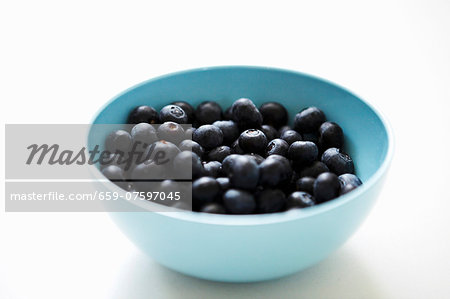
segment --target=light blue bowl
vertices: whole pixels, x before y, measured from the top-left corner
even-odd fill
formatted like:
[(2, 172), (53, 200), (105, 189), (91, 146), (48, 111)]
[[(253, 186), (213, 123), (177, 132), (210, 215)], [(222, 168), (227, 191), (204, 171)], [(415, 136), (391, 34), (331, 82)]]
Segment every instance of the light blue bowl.
[[(306, 209), (263, 215), (220, 215), (186, 212), (110, 213), (114, 221), (134, 244), (162, 265), (179, 272), (204, 279), (231, 282), (248, 282), (272, 279), (291, 274), (306, 268), (322, 260), (344, 243), (355, 231), (369, 213), (383, 184), (393, 154), (392, 133), (384, 118), (373, 107), (348, 91), (329, 82), (297, 72), (263, 67), (230, 66), (195, 69), (162, 76), (137, 85), (114, 98), (96, 116), (94, 123), (125, 123), (128, 112), (136, 106), (146, 104), (158, 109), (172, 101), (185, 100), (195, 105), (205, 100), (215, 100), (225, 108), (238, 98), (246, 97), (252, 99), (257, 106), (266, 101), (278, 101), (284, 104), (290, 114), (290, 120), (301, 109), (308, 106), (318, 106), (325, 112), (327, 119), (339, 123), (344, 130), (346, 142), (345, 147), (355, 161), (356, 172), (365, 184), (353, 192), (334, 200)], [(106, 182), (105, 187), (118, 190), (112, 183)], [(146, 201), (143, 205), (155, 204)]]

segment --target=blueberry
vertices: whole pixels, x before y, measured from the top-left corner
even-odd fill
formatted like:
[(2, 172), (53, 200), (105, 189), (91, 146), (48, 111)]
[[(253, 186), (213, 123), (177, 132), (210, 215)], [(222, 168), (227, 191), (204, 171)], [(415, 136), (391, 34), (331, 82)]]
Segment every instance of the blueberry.
[(279, 137), (279, 133), (273, 126), (267, 125), (262, 125), (261, 128), (261, 130), (266, 136), (269, 141)]
[(119, 151), (123, 153), (127, 153), (131, 148), (132, 142), (132, 138), (130, 134), (126, 131), (124, 130), (116, 130), (118, 131), (114, 131), (108, 135), (105, 141), (105, 148), (112, 153), (117, 153), (115, 152)]
[(222, 161), (222, 169), (224, 173), (228, 175), (230, 172), (232, 165), (234, 165), (241, 155), (237, 154), (232, 154), (228, 156)]
[(356, 186), (356, 187), (362, 185), (362, 181), (355, 175), (350, 173), (344, 173), (346, 174), (342, 174), (338, 177), (341, 184), (341, 188), (343, 188), (345, 185), (350, 184)]
[(214, 122), (222, 119), (222, 110), (220, 106), (216, 102), (210, 101), (205, 101), (198, 105), (195, 111), (195, 117), (197, 122), (201, 125), (207, 124), (211, 124)]
[(176, 145), (170, 142), (163, 140), (155, 142), (147, 148), (144, 154), (144, 158), (154, 160), (155, 163), (159, 164), (163, 164), (167, 165), (172, 163), (175, 157), (180, 151)]
[(284, 210), (286, 205), (286, 199), (285, 195), (281, 190), (275, 189), (266, 189), (259, 193), (256, 199), (257, 207), (257, 211), (261, 213), (269, 213), (278, 212)]
[(200, 144), (203, 147), (208, 150), (216, 147), (222, 144), (223, 140), (223, 134), (221, 130), (217, 127), (213, 125), (203, 125), (196, 129), (193, 135), (193, 140)]
[(216, 126), (221, 129), (221, 130), (223, 134), (223, 143), (228, 145), (229, 144), (230, 144), (239, 137), (239, 130), (237, 124), (233, 121), (229, 120), (226, 120), (222, 121), (215, 121), (212, 125)]
[(191, 174), (189, 170), (192, 169), (192, 178), (196, 178), (202, 175), (204, 175), (204, 171), (203, 166), (200, 159), (196, 153), (188, 151), (182, 151), (175, 156), (173, 162), (174, 170), (173, 177), (183, 179), (187, 179), (191, 178)]
[(358, 186), (351, 184), (347, 184), (342, 187), (341, 187), (340, 191), (340, 195), (346, 194), (353, 190), (357, 188)]
[(192, 124), (194, 120), (195, 116), (195, 109), (188, 103), (184, 101), (178, 101), (171, 103), (171, 104), (179, 107), (183, 109), (187, 116), (187, 123)]
[(319, 131), (319, 144), (323, 150), (334, 147), (335, 148), (341, 148), (343, 145), (344, 137), (342, 128), (337, 124), (333, 122), (325, 122), (320, 126)]
[(158, 136), (160, 140), (165, 140), (171, 142), (175, 144), (179, 144), (183, 139), (184, 141), (185, 133), (183, 128), (180, 124), (173, 122), (169, 121), (162, 124), (158, 127), (157, 132)]
[(329, 148), (323, 153), (321, 158), (322, 162), (326, 164), (329, 169), (336, 174), (339, 175), (346, 173), (350, 173), (350, 174), (354, 173), (354, 166), (353, 161), (349, 155), (341, 151), (337, 148)]
[(328, 167), (322, 162), (318, 161), (316, 161), (311, 164), (311, 165), (301, 169), (299, 173), (300, 177), (304, 177), (306, 176), (315, 178), (322, 173), (330, 171)]
[(216, 178), (221, 174), (222, 170), (222, 165), (220, 162), (216, 161), (211, 161), (207, 162), (204, 162), (203, 165), (204, 171), (204, 175), (207, 176)]
[(193, 199), (199, 203), (206, 203), (214, 201), (217, 196), (221, 194), (221, 189), (219, 184), (214, 178), (205, 176), (198, 179), (193, 182), (192, 187), (192, 191)]
[(227, 108), (223, 114), (223, 119), (226, 120), (232, 120), (233, 118), (232, 112), (231, 110), (231, 106)]
[(241, 154), (239, 155), (245, 154), (244, 150), (240, 147), (239, 142), (239, 141), (237, 138), (231, 145), (230, 147), (233, 154)]
[(303, 133), (302, 135), (302, 139), (305, 141), (309, 141), (314, 142), (317, 146), (319, 139), (316, 133), (314, 132), (310, 133)]
[(193, 133), (195, 132), (196, 128), (192, 127), (183, 127), (185, 131), (184, 138), (186, 140), (192, 140)]
[(266, 147), (268, 142), (267, 138), (262, 131), (255, 129), (249, 129), (241, 133), (238, 140), (240, 148), (246, 152), (249, 153), (263, 153)]
[(134, 124), (145, 123), (154, 124), (159, 123), (159, 117), (157, 112), (153, 107), (147, 106), (139, 106), (135, 108), (129, 113), (129, 115), (127, 121), (128, 124)]
[(123, 169), (116, 165), (110, 165), (103, 168), (102, 173), (105, 177), (112, 181), (124, 181), (125, 179), (124, 173)]
[(266, 156), (268, 156), (276, 154), (283, 156), (287, 156), (289, 145), (285, 140), (281, 139), (274, 139), (268, 143), (265, 153), (266, 153)]
[(268, 124), (276, 128), (278, 128), (284, 125), (286, 125), (288, 119), (288, 115), (287, 111), (284, 107), (284, 106), (276, 102), (269, 102), (262, 104), (259, 109), (259, 110), (263, 117), (263, 122), (264, 124)]
[(224, 214), (226, 213), (225, 209), (222, 204), (216, 203), (210, 203), (206, 204), (202, 207), (201, 207), (200, 211), (206, 213), (220, 214)]
[(148, 180), (159, 180), (165, 177), (166, 173), (166, 169), (165, 165), (160, 165), (150, 160), (143, 163), (139, 164), (132, 170), (131, 177), (137, 190), (142, 192), (155, 191), (152, 184), (149, 183)]
[(288, 130), (290, 129), (286, 130), (281, 134), (281, 139), (285, 140), (289, 145), (297, 141), (302, 141), (302, 138), (300, 134), (294, 130)]
[(258, 166), (254, 159), (244, 156), (236, 156), (230, 165), (226, 166), (231, 185), (235, 187), (235, 188), (252, 190), (256, 188), (259, 178), (259, 171)]
[(286, 126), (282, 126), (278, 131), (280, 136), (286, 131), (289, 130), (293, 130), (293, 128), (288, 125), (284, 125)]
[(215, 179), (219, 184), (221, 186), (221, 190), (224, 191), (228, 190), (231, 186), (230, 181), (228, 177), (219, 177)]
[(160, 110), (159, 117), (161, 122), (163, 123), (169, 121), (170, 121), (181, 124), (186, 124), (188, 121), (188, 117), (184, 110), (180, 107), (175, 105), (167, 105)]
[(318, 155), (318, 149), (315, 143), (308, 141), (296, 141), (291, 144), (288, 151), (288, 157), (296, 163), (303, 165), (309, 165), (317, 159)]
[(232, 214), (248, 214), (253, 213), (256, 207), (255, 199), (252, 194), (246, 191), (235, 189), (229, 189), (223, 196), (223, 200), (226, 210)]
[(292, 170), (289, 161), (285, 157), (277, 155), (271, 155), (259, 165), (260, 175), (260, 179), (259, 183), (264, 186), (274, 187), (282, 183), (287, 181), (291, 178), (292, 174)]
[(296, 191), (289, 195), (287, 199), (287, 207), (288, 209), (299, 208), (304, 208), (312, 206), (316, 204), (314, 197), (310, 194), (306, 192), (300, 191)]
[(155, 128), (151, 125), (147, 123), (139, 123), (134, 126), (131, 130), (131, 134), (133, 145), (134, 143), (138, 144), (137, 149), (144, 149), (148, 146), (154, 142), (158, 140), (158, 136), (157, 136)]
[(311, 177), (301, 177), (303, 178), (299, 178), (296, 182), (296, 189), (299, 191), (303, 191), (312, 194), (314, 193), (314, 186), (315, 178)]
[(202, 157), (204, 153), (204, 151), (203, 147), (196, 142), (192, 140), (183, 140), (179, 145), (180, 152), (181, 151), (191, 151), (195, 153), (200, 157)]
[(254, 159), (254, 160), (258, 165), (262, 163), (265, 159), (261, 156), (258, 154), (253, 153), (249, 154), (245, 154), (244, 156), (250, 157), (250, 158)]
[(262, 124), (262, 115), (254, 104), (250, 99), (242, 98), (235, 101), (231, 107), (231, 111), (232, 113), (233, 119), (238, 125), (242, 130), (253, 128), (260, 128)]
[(325, 114), (321, 110), (316, 107), (310, 107), (303, 110), (296, 114), (294, 118), (294, 129), (301, 133), (308, 133), (316, 131), (322, 123), (326, 121)]
[[(182, 192), (181, 190), (183, 189), (181, 184), (178, 182), (173, 180), (167, 179), (168, 180), (163, 180), (160, 184), (158, 190), (159, 192), (163, 192), (167, 197), (172, 191), (172, 196), (173, 194), (173, 192)], [(164, 203), (162, 200), (161, 203)], [(168, 201), (170, 202), (170, 198)]]
[(317, 177), (314, 184), (314, 197), (318, 203), (324, 202), (330, 200), (339, 196), (340, 188), (340, 183), (338, 177), (334, 173), (328, 172), (324, 172)]
[(231, 154), (231, 150), (230, 147), (226, 146), (220, 146), (211, 150), (208, 154), (208, 159), (211, 161), (217, 161), (222, 162), (224, 158), (230, 155)]
[(123, 169), (126, 167), (126, 155), (116, 154), (111, 154), (109, 155), (103, 159), (99, 160), (100, 168), (100, 170), (102, 170), (107, 167), (111, 165), (117, 166)]

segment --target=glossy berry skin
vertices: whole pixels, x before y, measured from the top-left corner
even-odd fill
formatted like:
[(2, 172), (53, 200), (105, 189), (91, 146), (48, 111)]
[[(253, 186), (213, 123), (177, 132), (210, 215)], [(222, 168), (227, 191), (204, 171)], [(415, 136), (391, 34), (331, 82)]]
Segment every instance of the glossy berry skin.
[(188, 123), (188, 117), (184, 110), (180, 107), (175, 105), (167, 105), (160, 110), (159, 116), (160, 122), (164, 123), (165, 122), (171, 121), (180, 124), (184, 124)]
[(146, 161), (146, 162), (139, 164), (132, 170), (131, 175), (131, 179), (133, 182), (136, 189), (141, 192), (154, 191), (148, 183), (147, 180), (159, 180), (165, 178), (166, 176), (167, 165), (159, 165), (152, 161)]
[(268, 142), (267, 138), (262, 131), (255, 129), (248, 129), (241, 133), (238, 140), (240, 148), (246, 152), (247, 153), (264, 153), (264, 151), (266, 147)]
[(289, 159), (293, 160), (295, 163), (303, 165), (309, 165), (317, 159), (318, 155), (318, 149), (315, 143), (308, 141), (296, 141), (291, 144), (288, 151), (288, 155)]
[(260, 175), (260, 182), (259, 180), (260, 185), (270, 187), (274, 187), (282, 183), (287, 181), (291, 178), (292, 174), (292, 169), (291, 169), (289, 161), (285, 158), (281, 156), (275, 155), (271, 155), (264, 161), (259, 165)]
[(228, 156), (222, 161), (222, 168), (223, 172), (227, 175), (229, 175), (231, 168), (238, 160), (241, 155), (237, 154), (232, 154)]
[(275, 139), (275, 138), (279, 138), (279, 133), (273, 126), (267, 125), (262, 125), (261, 128), (261, 130), (266, 136), (269, 141)]
[(318, 161), (315, 161), (309, 166), (300, 169), (299, 173), (300, 177), (311, 177), (315, 178), (322, 173), (330, 171), (328, 167), (322, 162)]
[(283, 156), (287, 156), (289, 147), (289, 145), (285, 140), (277, 138), (270, 141), (267, 146), (265, 152), (266, 156), (274, 155), (275, 154)]
[(265, 159), (261, 156), (258, 154), (253, 153), (249, 154), (245, 154), (244, 156), (250, 157), (250, 158), (254, 159), (254, 160), (258, 165), (262, 163)]
[(230, 164), (225, 167), (229, 177), (231, 185), (235, 188), (242, 189), (251, 190), (255, 189), (258, 183), (259, 177), (259, 169), (257, 164), (254, 159), (244, 156), (236, 156)]
[(155, 163), (159, 164), (163, 164), (167, 165), (173, 163), (173, 160), (180, 151), (176, 145), (170, 142), (163, 140), (154, 142), (154, 143), (147, 148), (144, 154), (144, 159), (147, 160), (149, 159), (154, 160)]
[(319, 137), (318, 142), (320, 146), (323, 150), (334, 147), (335, 148), (342, 148), (344, 139), (343, 131), (341, 127), (337, 124), (333, 122), (325, 122), (320, 126), (319, 131)]
[(188, 103), (184, 101), (175, 101), (177, 102), (172, 102), (171, 105), (173, 105), (178, 106), (183, 109), (187, 116), (187, 123), (192, 124), (195, 118), (195, 109)]
[(260, 128), (262, 124), (262, 115), (254, 104), (250, 99), (242, 98), (235, 101), (231, 107), (232, 117), (233, 115), (233, 120), (237, 123), (241, 130), (253, 128)]
[[(186, 151), (182, 151), (175, 156), (173, 160), (173, 167), (174, 171), (171, 173), (173, 178), (185, 179), (196, 178), (200, 176), (205, 175), (205, 172), (200, 158), (194, 152)], [(192, 177), (189, 170), (192, 169)]]
[(289, 130), (293, 130), (293, 128), (288, 125), (284, 125), (286, 126), (283, 126), (278, 130), (279, 134), (280, 137), (285, 131)]
[(230, 181), (228, 177), (219, 177), (215, 179), (219, 184), (221, 186), (221, 190), (224, 191), (228, 190), (231, 186)]
[(228, 120), (224, 120), (220, 121), (215, 121), (212, 125), (216, 126), (221, 129), (221, 130), (223, 134), (223, 143), (227, 145), (231, 144), (234, 141), (239, 137), (239, 129), (237, 125), (234, 121)]
[(109, 165), (105, 167), (104, 167), (102, 171), (102, 174), (107, 178), (112, 181), (124, 181), (125, 179), (125, 177), (123, 169), (116, 165)]
[(131, 130), (132, 143), (137, 145), (137, 149), (143, 149), (145, 148), (154, 142), (158, 140), (158, 137), (155, 128), (151, 125), (147, 123), (139, 123), (134, 126)]
[(193, 140), (200, 144), (203, 147), (207, 150), (213, 149), (214, 148), (222, 144), (223, 140), (223, 134), (221, 130), (217, 127), (213, 125), (202, 125), (194, 131), (193, 136)]
[(204, 173), (205, 176), (213, 177), (216, 178), (221, 174), (222, 170), (222, 165), (220, 162), (216, 161), (208, 161), (210, 162), (203, 163)]
[(226, 212), (224, 206), (218, 203), (208, 203), (201, 207), (200, 212), (218, 214), (225, 214)]
[(211, 101), (206, 101), (201, 103), (200, 103), (197, 107), (195, 111), (195, 117), (197, 122), (201, 125), (214, 123), (214, 122), (222, 119), (222, 109), (218, 103)]
[(138, 106), (131, 111), (128, 116), (127, 123), (130, 124), (135, 124), (144, 123), (155, 124), (159, 123), (159, 118), (158, 113), (153, 107), (147, 106)]
[(358, 188), (358, 186), (351, 184), (346, 184), (345, 186), (341, 187), (340, 191), (340, 195), (346, 194), (352, 191), (357, 188)]
[(178, 148), (179, 146), (180, 151), (191, 151), (195, 153), (200, 157), (201, 157), (204, 155), (204, 151), (203, 147), (196, 142), (192, 140), (186, 139), (188, 140), (184, 140), (179, 144)]
[(223, 114), (223, 119), (226, 120), (232, 120), (233, 118), (232, 112), (231, 110), (231, 106), (227, 108)]
[(321, 110), (316, 107), (309, 107), (297, 113), (294, 119), (294, 129), (301, 133), (308, 133), (316, 131), (322, 123), (326, 121), (325, 114)]
[(165, 122), (158, 127), (157, 132), (158, 136), (160, 140), (165, 140), (171, 142), (175, 144), (179, 144), (183, 139), (184, 141), (185, 133), (183, 128), (180, 124), (173, 122)]
[(223, 145), (213, 149), (209, 152), (207, 156), (209, 161), (217, 161), (222, 162), (224, 158), (230, 155), (231, 154), (231, 150), (230, 147)]
[(346, 173), (350, 173), (350, 174), (354, 173), (354, 166), (353, 161), (349, 155), (340, 151), (338, 148), (329, 148), (323, 153), (321, 158), (322, 162), (326, 164), (329, 169), (336, 174), (339, 175)]
[(116, 130), (118, 131), (114, 131), (108, 135), (105, 141), (105, 149), (112, 153), (117, 153), (115, 152), (120, 151), (123, 153), (128, 153), (131, 148), (132, 142), (132, 138), (130, 134), (126, 131), (124, 130)]
[(356, 187), (362, 185), (362, 181), (355, 175), (350, 173), (346, 173), (344, 174), (338, 176), (338, 177), (341, 184), (341, 188), (348, 184), (350, 184), (356, 186)]
[(193, 199), (197, 201), (198, 203), (202, 204), (214, 201), (215, 198), (221, 193), (221, 189), (219, 183), (213, 178), (204, 176), (194, 181), (192, 185), (192, 191)]
[(280, 138), (284, 140), (290, 145), (294, 142), (298, 141), (302, 141), (302, 138), (300, 134), (294, 130), (287, 129), (289, 130), (285, 130), (281, 135)]
[(185, 132), (184, 137), (185, 140), (192, 140), (193, 133), (195, 132), (196, 128), (192, 127), (184, 127)]
[(303, 191), (313, 195), (314, 192), (314, 186), (315, 178), (311, 177), (301, 177), (303, 178), (299, 178), (296, 182), (296, 187), (297, 191)]
[(279, 212), (285, 209), (286, 203), (286, 198), (284, 192), (278, 189), (265, 189), (258, 194), (256, 198), (257, 208), (258, 213), (270, 213)]
[(235, 189), (228, 189), (223, 196), (223, 202), (226, 209), (229, 213), (234, 214), (250, 214), (254, 212), (256, 208), (256, 203), (253, 195), (246, 191)]
[(301, 191), (297, 191), (290, 194), (287, 199), (287, 207), (288, 209), (301, 208), (305, 208), (310, 207), (316, 204), (315, 199), (312, 195), (306, 192)]
[(279, 128), (287, 124), (288, 116), (287, 110), (284, 107), (284, 106), (276, 102), (268, 102), (263, 104), (262, 104), (259, 109), (259, 110), (263, 117), (263, 123), (266, 124), (270, 125), (276, 128)]
[(319, 141), (318, 135), (314, 132), (312, 133), (303, 133), (302, 135), (302, 139), (305, 141), (309, 141), (313, 142), (317, 145)]
[(231, 145), (230, 147), (233, 154), (241, 154), (239, 155), (245, 154), (245, 151), (241, 148), (239, 144), (239, 140), (237, 138)]
[(326, 172), (319, 175), (316, 179), (314, 185), (314, 196), (317, 202), (320, 203), (328, 201), (335, 198), (339, 196), (340, 188), (340, 183), (338, 177), (334, 173)]

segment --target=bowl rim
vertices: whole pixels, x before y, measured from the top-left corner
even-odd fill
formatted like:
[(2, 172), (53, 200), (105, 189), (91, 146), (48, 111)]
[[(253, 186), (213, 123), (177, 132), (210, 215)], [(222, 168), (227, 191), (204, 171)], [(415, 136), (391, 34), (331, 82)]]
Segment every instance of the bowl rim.
[[(165, 217), (169, 217), (184, 221), (199, 223), (205, 223), (217, 225), (229, 225), (233, 226), (252, 225), (261, 225), (273, 223), (279, 223), (311, 217), (337, 208), (357, 199), (361, 194), (366, 192), (381, 179), (388, 170), (393, 158), (394, 150), (394, 137), (392, 127), (383, 113), (372, 104), (362, 98), (355, 93), (335, 83), (323, 78), (298, 71), (274, 67), (247, 65), (223, 65), (219, 66), (212, 66), (189, 69), (169, 73), (151, 78), (126, 89), (112, 98), (100, 107), (94, 115), (90, 123), (92, 125), (104, 109), (121, 96), (135, 89), (152, 82), (174, 76), (182, 75), (195, 72), (203, 72), (213, 70), (217, 70), (242, 69), (260, 71), (272, 71), (285, 73), (293, 75), (298, 75), (323, 82), (348, 93), (362, 102), (372, 110), (381, 121), (385, 130), (387, 137), (388, 148), (384, 159), (381, 164), (372, 176), (361, 186), (348, 194), (342, 195), (335, 199), (315, 206), (301, 209), (293, 209), (288, 211), (275, 213), (239, 215), (219, 214), (202, 213), (190, 211), (184, 211), (172, 208), (170, 211), (156, 211), (151, 207), (155, 205), (161, 206), (152, 202), (132, 201), (131, 204), (137, 205), (145, 212), (155, 213)], [(123, 195), (127, 192), (106, 179), (95, 165), (90, 165), (89, 169), (96, 179), (104, 182), (108, 189)], [(90, 128), (87, 133), (89, 136)]]

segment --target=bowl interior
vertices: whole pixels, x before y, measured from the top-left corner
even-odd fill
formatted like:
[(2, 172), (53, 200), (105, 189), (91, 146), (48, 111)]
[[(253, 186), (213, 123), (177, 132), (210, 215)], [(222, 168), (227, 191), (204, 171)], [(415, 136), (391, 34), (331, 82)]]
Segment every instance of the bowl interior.
[(126, 123), (127, 114), (135, 107), (139, 105), (149, 105), (159, 109), (171, 102), (181, 100), (189, 102), (194, 106), (206, 100), (213, 100), (218, 102), (224, 109), (231, 105), (234, 100), (244, 97), (250, 98), (257, 106), (267, 101), (276, 101), (281, 103), (288, 109), (291, 122), (296, 113), (307, 106), (316, 106), (324, 111), (328, 120), (336, 122), (343, 128), (345, 137), (345, 151), (349, 153), (354, 160), (356, 173), (365, 184), (377, 171), (387, 158), (390, 145), (389, 130), (380, 115), (369, 105), (348, 91), (327, 81), (297, 72), (261, 67), (236, 67), (215, 67), (191, 70), (162, 76), (142, 83), (123, 92), (104, 106), (94, 120), (93, 124), (115, 124)]

